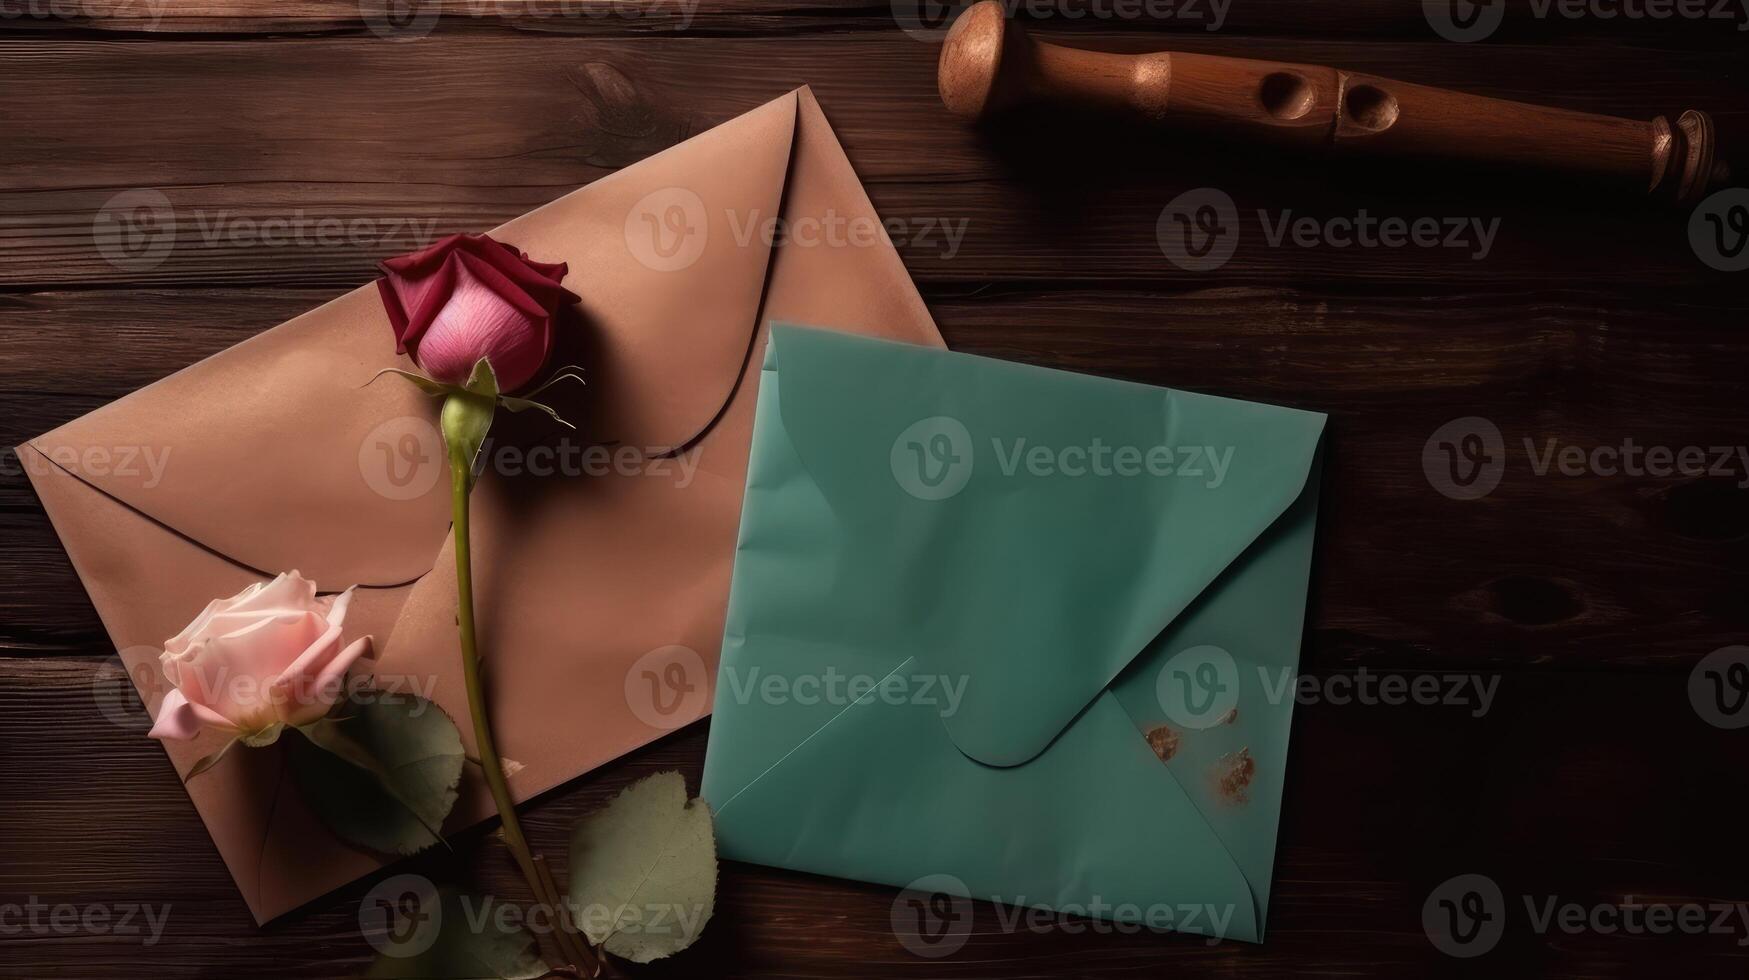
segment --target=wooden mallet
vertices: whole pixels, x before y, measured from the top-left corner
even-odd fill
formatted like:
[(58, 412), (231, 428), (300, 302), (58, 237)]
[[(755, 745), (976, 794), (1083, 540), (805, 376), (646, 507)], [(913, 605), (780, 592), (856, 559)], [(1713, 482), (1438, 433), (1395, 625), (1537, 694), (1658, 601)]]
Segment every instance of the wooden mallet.
[(1046, 103), (1115, 112), (1164, 127), (1193, 126), (1213, 133), (1338, 152), (1539, 171), (1553, 176), (1581, 177), (1688, 208), (1730, 177), (1723, 160), (1715, 158), (1716, 137), (1710, 115), (1693, 109), (1682, 113), (1673, 125), (1663, 116), (1641, 121), (1495, 99), (1326, 67), (1177, 52), (1126, 55), (1070, 48), (1036, 41), (1006, 18), (1001, 0), (982, 0), (964, 11), (949, 31), (939, 60), (938, 90), (949, 111), (978, 120), (1019, 105)]

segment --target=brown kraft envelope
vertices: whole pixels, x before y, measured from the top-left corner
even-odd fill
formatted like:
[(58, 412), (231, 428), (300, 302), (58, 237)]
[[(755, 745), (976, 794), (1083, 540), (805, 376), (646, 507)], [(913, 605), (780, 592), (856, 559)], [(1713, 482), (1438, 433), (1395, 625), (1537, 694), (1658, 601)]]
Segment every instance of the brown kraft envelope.
[[(563, 408), (582, 430), (563, 443), (520, 414), (499, 420), (507, 446), (524, 439), (529, 473), (545, 458), (547, 476), (484, 473), (472, 509), (476, 601), (492, 718), (516, 798), (524, 801), (709, 713), (766, 327), (771, 320), (794, 321), (940, 347), (941, 337), (810, 90), (801, 88), (491, 231), (541, 261), (569, 263), (564, 285), (583, 300), (560, 326), (589, 381)], [(365, 286), (18, 447), (20, 457), (104, 625), (153, 715), (165, 692), (157, 652), (211, 600), (295, 568), (330, 592), (358, 585), (346, 636), (373, 635), (378, 677), (430, 695), (457, 721), (470, 757), (475, 754), (461, 679), (448, 493), (433, 401), (394, 377), (367, 384), (383, 367), (406, 368), (373, 284)], [(232, 753), (186, 788), (258, 922), (270, 920), (382, 866), (389, 859), (339, 842), (303, 804), (272, 749)], [(482, 781), (470, 764), (449, 833), (494, 815)], [(179, 775), (221, 744), (215, 734), (165, 746)], [(149, 449), (162, 467), (97, 465)], [(532, 448), (570, 445), (571, 467)]]

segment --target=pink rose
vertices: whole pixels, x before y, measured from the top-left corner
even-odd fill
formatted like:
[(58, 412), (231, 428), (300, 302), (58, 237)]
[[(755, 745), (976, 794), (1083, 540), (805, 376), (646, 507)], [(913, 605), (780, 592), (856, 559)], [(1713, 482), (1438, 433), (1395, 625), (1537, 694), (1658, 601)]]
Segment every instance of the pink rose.
[(418, 365), (431, 379), (454, 385), (465, 384), (478, 360), (486, 357), (493, 370), (501, 393), (513, 392), (533, 380), (548, 358), (552, 347), (554, 315), (558, 308), (580, 300), (561, 285), (567, 264), (535, 262), (513, 247), (483, 235), (452, 235), (425, 249), (380, 263), (384, 277), (376, 282), (397, 338), (397, 352), (411, 354)]
[(185, 630), (167, 642), (160, 659), (164, 675), (174, 688), (165, 698), (150, 737), (186, 741), (208, 727), (235, 735), (256, 735), (277, 724), (302, 725), (321, 719), (339, 698), (346, 671), (371, 645), (367, 636), (342, 647), (342, 624), (352, 597), (352, 589), (336, 596), (317, 597), (316, 585), (292, 570), (265, 584), (258, 582), (231, 598), (214, 600)]

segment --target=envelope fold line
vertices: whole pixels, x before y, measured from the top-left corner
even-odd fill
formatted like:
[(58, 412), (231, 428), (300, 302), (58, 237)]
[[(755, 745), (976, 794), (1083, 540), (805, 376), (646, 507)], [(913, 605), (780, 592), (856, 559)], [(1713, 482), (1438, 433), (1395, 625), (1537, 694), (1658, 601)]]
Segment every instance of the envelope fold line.
[[(31, 441), (20, 445), (14, 449), (29, 449), (55, 470), (69, 477), (90, 490), (183, 541), (240, 569), (268, 579), (291, 569), (275, 570), (262, 569), (227, 554), (111, 493), (57, 462)], [(415, 583), (427, 575), (428, 571), (402, 582), (382, 583), (357, 582), (349, 585), (362, 589), (398, 589)], [(319, 594), (337, 594), (344, 589), (322, 589)]]

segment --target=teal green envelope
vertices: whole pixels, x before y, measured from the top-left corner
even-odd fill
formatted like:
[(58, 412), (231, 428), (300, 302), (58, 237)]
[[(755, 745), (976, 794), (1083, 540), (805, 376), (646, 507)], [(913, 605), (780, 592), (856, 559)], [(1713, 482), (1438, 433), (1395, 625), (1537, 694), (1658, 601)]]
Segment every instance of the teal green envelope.
[(926, 879), (978, 899), (1259, 942), (1268, 903), (1315, 523), (1322, 415), (823, 331), (775, 326), (766, 352), (703, 784), (724, 858), (905, 887)]

